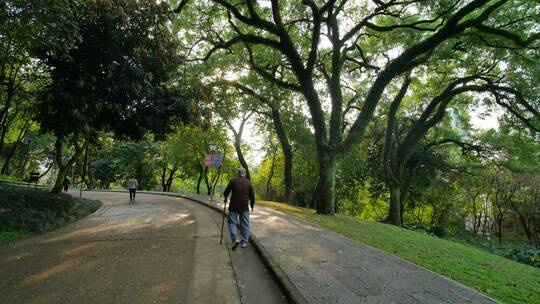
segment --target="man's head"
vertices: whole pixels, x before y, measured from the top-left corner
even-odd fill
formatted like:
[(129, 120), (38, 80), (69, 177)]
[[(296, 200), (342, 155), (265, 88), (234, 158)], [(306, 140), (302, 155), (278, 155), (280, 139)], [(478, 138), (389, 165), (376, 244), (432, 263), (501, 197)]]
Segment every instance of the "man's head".
[(246, 175), (246, 170), (242, 167), (240, 168), (238, 168), (237, 171), (237, 176), (241, 177), (245, 177)]

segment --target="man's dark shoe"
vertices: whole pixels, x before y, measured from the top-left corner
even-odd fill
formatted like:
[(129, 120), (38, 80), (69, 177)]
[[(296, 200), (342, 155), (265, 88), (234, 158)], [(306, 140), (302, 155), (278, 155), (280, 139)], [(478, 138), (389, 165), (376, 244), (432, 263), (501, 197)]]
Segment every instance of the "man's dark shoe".
[(248, 243), (242, 243), (241, 246), (242, 248), (246, 248), (248, 245)]
[(236, 250), (238, 246), (240, 243), (241, 242), (237, 240), (233, 243), (232, 248), (232, 250)]

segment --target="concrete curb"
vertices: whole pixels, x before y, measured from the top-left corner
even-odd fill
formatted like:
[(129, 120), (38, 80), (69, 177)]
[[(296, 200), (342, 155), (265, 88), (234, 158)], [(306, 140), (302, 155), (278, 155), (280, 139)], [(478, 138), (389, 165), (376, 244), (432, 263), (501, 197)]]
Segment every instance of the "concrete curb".
[[(257, 238), (256, 236), (250, 235), (250, 242), (263, 261), (282, 290), (290, 303), (297, 304), (308, 304), (307, 300), (292, 282), (282, 268), (268, 252)], [(165, 196), (178, 197), (198, 203), (207, 207), (223, 215), (223, 210), (216, 205), (209, 204), (208, 201), (204, 201), (184, 194), (159, 192), (141, 191), (137, 191), (137, 193), (159, 195)], [(103, 192), (127, 193), (127, 191), (121, 190), (86, 190), (84, 191)], [(228, 215), (228, 212), (224, 213)], [(218, 202), (214, 200), (214, 202)]]

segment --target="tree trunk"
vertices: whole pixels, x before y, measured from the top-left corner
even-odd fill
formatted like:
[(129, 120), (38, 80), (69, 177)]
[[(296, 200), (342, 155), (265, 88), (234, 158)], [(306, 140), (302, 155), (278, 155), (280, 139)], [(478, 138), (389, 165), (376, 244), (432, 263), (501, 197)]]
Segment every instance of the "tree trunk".
[(316, 206), (317, 213), (320, 214), (334, 215), (335, 211), (334, 209), (335, 199), (335, 183), (337, 159), (335, 154), (328, 152), (324, 152), (319, 157), (319, 179), (315, 195), (313, 199)]
[(167, 169), (167, 165), (165, 165), (162, 169), (161, 180), (162, 190), (163, 192), (167, 192), (166, 189), (166, 185), (165, 178)]
[(477, 219), (475, 219), (475, 223), (476, 223), (474, 228), (473, 231), (474, 234), (478, 233), (479, 230), (481, 226), (482, 222), (482, 219), (484, 210), (483, 207), (480, 211), (480, 212)]
[(285, 186), (284, 195), (284, 202), (289, 203), (293, 201), (294, 192), (293, 187), (293, 172), (292, 174), (293, 166), (293, 162), (292, 151), (290, 152), (284, 153), (284, 188)]
[(27, 122), (20, 131), (16, 141), (13, 145), (13, 146), (6, 159), (0, 173), (3, 175), (8, 175), (9, 171), (9, 164), (13, 156), (14, 156), (18, 146), (26, 135), (30, 126), (30, 122)]
[(272, 200), (270, 198), (270, 194), (271, 182), (274, 174), (274, 170), (276, 157), (276, 152), (274, 149), (273, 154), (272, 161), (271, 165), (270, 172), (266, 185), (266, 194), (265, 198), (268, 200)]
[(2, 126), (2, 131), (0, 133), (0, 153), (3, 149), (5, 139), (5, 136), (7, 132), (7, 126)]
[(81, 184), (81, 196), (82, 194), (82, 188), (85, 183), (88, 189), (89, 187), (89, 180), (87, 179), (88, 165), (88, 155), (89, 145), (86, 145), (84, 152), (83, 166), (81, 174), (82, 183)]
[(165, 188), (164, 192), (170, 192), (171, 190), (172, 183), (174, 179), (174, 175), (178, 169), (179, 168), (175, 167), (174, 168), (170, 170), (169, 175), (165, 184)]
[(534, 239), (537, 247), (540, 248), (540, 234), (539, 236), (540, 230), (540, 225), (537, 224), (537, 219), (534, 215), (532, 219), (532, 224), (531, 224), (533, 232)]
[(403, 219), (403, 215), (405, 211), (404, 212), (405, 207), (405, 203), (403, 199), (404, 193), (403, 195), (404, 190), (402, 189), (400, 192), (401, 196), (400, 194), (400, 226), (402, 226), (404, 221)]
[(245, 159), (241, 148), (241, 144), (243, 132), (245, 124), (253, 114), (255, 112), (250, 112), (245, 114), (244, 112), (240, 125), (238, 132), (229, 121), (225, 120), (227, 127), (232, 131), (234, 138), (234, 147), (237, 154), (238, 159), (241, 165), (246, 171), (246, 178), (250, 180), (250, 173), (248, 165)]
[(203, 173), (203, 167), (199, 162), (198, 166), (199, 170), (199, 176), (197, 182), (196, 189), (196, 193), (199, 194), (201, 193), (200, 189), (201, 181), (202, 183)]
[[(71, 157), (65, 165), (62, 156), (62, 145), (63, 147), (62, 140), (58, 137), (55, 143), (56, 156), (56, 160), (58, 168), (58, 175), (54, 186), (51, 191), (53, 193), (60, 193), (62, 190), (63, 184), (68, 171), (78, 159), (82, 151), (82, 150), (78, 143), (75, 143), (75, 152)], [(88, 145), (86, 139), (84, 145)], [(77, 141), (77, 139), (74, 140)]]
[(11, 150), (7, 156), (0, 172), (1, 175), (9, 175), (9, 163), (10, 163), (12, 158), (15, 154), (19, 141), (15, 142)]
[(519, 217), (520, 221), (521, 224), (527, 237), (530, 242), (536, 244), (537, 242), (537, 240), (533, 237), (535, 236), (533, 232), (531, 230), (525, 218), (522, 214), (518, 212)]
[(402, 180), (403, 172), (405, 169), (407, 158), (405, 155), (402, 159), (398, 158), (398, 149), (399, 143), (395, 142), (394, 137), (397, 133), (396, 122), (396, 115), (400, 104), (407, 91), (410, 84), (410, 78), (406, 77), (399, 92), (395, 97), (390, 106), (388, 114), (383, 155), (383, 167), (384, 169), (386, 182), (390, 191), (390, 197), (388, 217), (387, 222), (393, 225), (400, 226), (402, 225)]
[[(215, 193), (215, 189), (223, 173), (223, 165), (226, 158), (226, 153), (224, 148), (222, 151), (222, 155), (221, 164), (218, 168), (218, 170), (217, 174), (214, 179), (212, 183), (212, 193), (216, 194)], [(220, 192), (224, 190), (222, 189), (221, 189)]]
[(142, 191), (145, 187), (145, 182), (143, 181), (143, 177), (144, 165), (140, 162), (138, 162), (136, 169), (136, 173), (135, 171), (137, 182), (138, 180), (138, 189), (139, 187)]
[[(279, 105), (280, 97), (276, 94), (276, 90), (273, 90), (272, 95), (272, 99), (270, 100), (257, 94), (251, 89), (235, 82), (233, 85), (238, 88), (251, 95), (256, 97), (261, 100), (271, 109), (271, 115), (269, 115), (272, 119), (276, 133), (277, 133), (278, 139), (281, 145), (284, 157), (284, 201), (288, 203), (292, 202), (293, 194), (293, 177), (292, 173), (293, 167), (293, 158), (292, 149), (286, 132), (281, 119), (281, 115), (279, 109)], [(229, 128), (236, 134), (234, 129), (230, 123), (228, 123)], [(244, 123), (249, 115), (244, 117)], [(242, 123), (239, 134), (242, 132)]]
[(405, 199), (409, 185), (409, 179), (405, 178), (406, 174), (404, 173), (405, 169), (405, 164), (397, 160), (394, 169), (388, 163), (388, 168), (385, 169), (385, 174), (387, 185), (389, 189), (390, 194), (389, 209), (387, 221), (390, 224), (398, 226), (403, 226), (403, 217), (405, 205)]
[[(15, 90), (17, 86), (16, 83), (16, 79), (22, 65), (18, 65), (15, 69), (14, 64), (11, 64), (10, 70), (7, 81), (7, 85), (6, 100), (4, 106), (0, 112), (0, 125), (2, 128), (0, 136), (0, 153), (3, 149), (4, 143), (7, 132), (9, 128), (8, 115), (9, 117), (9, 109), (11, 108), (14, 95), (15, 95)], [(5, 71), (0, 71), (3, 73)]]
[(479, 194), (477, 193), (473, 195), (468, 190), (467, 193), (472, 204), (473, 224), (473, 233), (476, 234), (478, 229), (479, 228), (482, 215), (482, 211), (481, 210), (479, 215), (478, 213), (477, 206), (476, 204), (477, 198)]
[(281, 146), (284, 158), (284, 187), (285, 185), (284, 201), (288, 203), (292, 202), (293, 194), (293, 178), (292, 174), (293, 166), (293, 155), (292, 148), (289, 141), (287, 134), (281, 120), (281, 118), (279, 110), (275, 108), (272, 108), (272, 117), (277, 136)]
[(68, 172), (68, 166), (62, 166), (58, 165), (58, 175), (55, 181), (55, 183), (53, 189), (50, 191), (53, 193), (60, 193), (62, 190), (64, 181)]
[(212, 192), (214, 195), (215, 193), (215, 189), (222, 173), (222, 166), (220, 166), (219, 168), (218, 166), (218, 171), (215, 175), (211, 182)]
[(502, 232), (503, 216), (499, 214), (497, 222), (498, 233), (498, 237), (499, 245), (502, 245)]
[(390, 202), (388, 219), (388, 223), (393, 225), (400, 226), (402, 225), (401, 220), (402, 216), (401, 218), (400, 196), (401, 190), (399, 186), (396, 184), (391, 184), (393, 185), (389, 185), (390, 193)]
[(20, 157), (20, 159), (17, 170), (17, 176), (18, 178), (22, 178), (24, 174), (24, 171), (28, 162), (30, 158), (30, 154), (27, 147), (25, 147), (25, 148), (21, 150)]
[(388, 214), (387, 223), (398, 226), (403, 226), (403, 210), (404, 206), (403, 201), (404, 196), (403, 183), (403, 179), (404, 163), (397, 163), (395, 168), (392, 169), (389, 164), (385, 172), (387, 183), (389, 190), (390, 194), (389, 209)]
[(246, 178), (249, 179), (250, 179), (250, 173), (248, 165), (244, 157), (241, 147), (241, 139), (239, 136), (235, 136), (234, 147), (237, 154), (238, 159), (241, 165), (246, 171)]
[(210, 195), (211, 193), (211, 182), (208, 177), (209, 169), (209, 167), (205, 167), (204, 172), (204, 180), (206, 185), (207, 191), (207, 195)]
[(488, 210), (486, 209), (484, 214), (484, 218), (482, 228), (482, 235), (484, 239), (485, 237), (486, 231), (488, 219)]
[(513, 211), (517, 213), (522, 227), (527, 237), (530, 242), (535, 244), (536, 246), (537, 240), (535, 239), (535, 235), (529, 226), (527, 219), (525, 217), (519, 210), (513, 201), (510, 201), (510, 207), (511, 205)]

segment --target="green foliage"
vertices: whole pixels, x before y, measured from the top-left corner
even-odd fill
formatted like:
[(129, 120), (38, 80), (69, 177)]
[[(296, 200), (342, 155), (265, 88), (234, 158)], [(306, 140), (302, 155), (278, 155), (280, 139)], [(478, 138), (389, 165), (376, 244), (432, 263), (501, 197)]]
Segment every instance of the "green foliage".
[[(233, 149), (228, 142), (228, 138), (222, 125), (215, 125), (210, 129), (206, 130), (199, 127), (191, 126), (180, 127), (161, 141), (157, 141), (153, 135), (147, 134), (142, 140), (136, 141), (115, 138), (110, 134), (102, 133), (99, 137), (91, 154), (90, 173), (91, 186), (108, 189), (112, 186), (119, 187), (125, 187), (125, 182), (132, 177), (136, 178), (139, 182), (139, 188), (146, 190), (163, 190), (163, 183), (167, 183), (170, 176), (172, 191), (179, 190), (179, 185), (197, 183), (199, 175), (203, 184), (210, 183), (210, 178), (217, 178), (219, 172), (227, 178), (235, 175), (235, 171), (238, 165), (234, 157)], [(209, 151), (209, 143), (218, 143), (218, 153), (224, 158), (222, 170), (213, 167), (210, 171), (204, 169), (204, 157)], [(196, 187), (189, 189), (194, 191)]]
[(515, 248), (510, 250), (505, 256), (510, 259), (517, 261), (521, 263), (528, 264), (540, 268), (540, 248), (530, 247), (526, 247), (524, 248)]
[(17, 239), (25, 236), (30, 234), (30, 232), (25, 230), (19, 229), (8, 229), (6, 230), (0, 230), (0, 243)]
[(84, 217), (98, 209), (101, 202), (84, 199), (78, 199), (66, 194), (53, 194), (43, 190), (24, 187), (10, 186), (4, 184), (0, 184), (0, 231), (11, 231), (15, 230), (36, 233), (40, 233), (48, 231), (70, 222)]
[(447, 239), (456, 242), (463, 244), (467, 246), (472, 246), (486, 251), (490, 253), (505, 257), (514, 261), (533, 266), (540, 267), (540, 248), (530, 244), (524, 243), (518, 232), (512, 233), (512, 237), (505, 239), (501, 245), (495, 240), (489, 238), (485, 238), (480, 235), (465, 231), (448, 237)]
[(336, 212), (354, 216), (361, 216), (365, 206), (369, 201), (368, 181), (370, 175), (374, 175), (375, 171), (368, 165), (367, 160), (368, 156), (365, 147), (358, 145), (338, 163), (338, 171), (336, 174), (336, 202), (335, 204)]
[[(277, 151), (277, 148), (274, 144), (273, 151), (268, 151), (267, 155), (258, 166), (257, 170), (253, 172), (252, 177), (255, 192), (258, 196), (267, 200), (272, 200), (283, 201), (284, 199), (283, 195), (284, 191), (284, 178), (283, 174), (284, 168), (284, 163), (283, 154), (281, 151)], [(267, 189), (270, 174), (272, 175), (271, 183)], [(276, 154), (274, 159), (274, 150)]]
[(503, 126), (501, 130), (497, 131), (492, 129), (480, 134), (480, 138), (492, 151), (496, 151), (497, 153), (494, 158), (501, 165), (515, 172), (523, 172), (540, 171), (540, 163), (537, 161), (540, 156), (540, 142), (532, 136), (521, 130)]
[(143, 139), (138, 141), (131, 141), (115, 139), (108, 134), (103, 134), (97, 144), (96, 150), (90, 165), (91, 175), (93, 178), (95, 186), (108, 189), (112, 183), (118, 182), (124, 187), (127, 180), (133, 177), (138, 180), (140, 189), (149, 190), (153, 190), (157, 188), (158, 180), (156, 173), (158, 169), (157, 159), (159, 154), (159, 145), (150, 134)]
[(6, 42), (10, 47), (2, 50), (16, 50), (9, 55), (20, 58), (36, 52), (42, 52), (46, 51), (59, 57), (67, 57), (70, 49), (73, 48), (76, 42), (79, 38), (76, 21), (74, 17), (74, 9), (77, 1), (61, 0), (37, 0), (33, 1), (15, 0), (5, 0), (0, 5), (0, 14), (2, 14), (0, 25), (1, 34), (3, 38), (1, 42)]
[[(266, 31), (271, 27), (253, 27), (237, 18), (216, 1), (190, 1), (178, 19), (170, 11), (182, 1), (127, 0), (57, 1), (47, 0), (10, 0), (0, 3), (0, 132), (0, 156), (4, 161), (15, 151), (10, 171), (16, 180), (52, 162), (54, 138), (38, 133), (38, 128), (65, 138), (61, 159), (69, 159), (75, 150), (68, 146), (83, 140), (81, 135), (91, 135), (89, 180), (102, 187), (121, 186), (128, 177), (136, 177), (142, 189), (155, 190), (171, 176), (174, 185), (192, 190), (209, 187), (219, 168), (206, 169), (202, 161), (210, 142), (219, 144), (226, 160), (220, 172), (225, 179), (234, 175), (238, 164), (224, 126), (247, 113), (256, 113), (257, 128), (268, 134), (278, 111), (292, 149), (294, 203), (313, 208), (314, 189), (320, 179), (318, 158), (325, 153), (338, 155), (334, 211), (380, 222), (388, 218), (389, 186), (383, 165), (384, 137), (390, 106), (405, 76), (411, 78), (410, 86), (395, 115), (390, 166), (403, 165), (400, 194), (404, 224), (425, 234), (461, 238), (468, 233), (491, 245), (499, 235), (502, 243), (509, 239), (539, 245), (540, 175), (540, 147), (538, 135), (532, 131), (538, 124), (540, 70), (538, 49), (540, 13), (536, 1), (510, 0), (477, 25), (444, 38), (439, 45), (411, 56), (395, 67), (401, 54), (438, 32), (466, 2), (450, 1), (388, 2), (389, 6), (374, 13), (374, 4), (367, 1), (343, 1), (343, 7), (324, 11), (323, 33), (314, 54), (313, 71), (307, 66), (314, 30), (312, 10), (301, 1), (279, 1), (283, 30), (290, 40)], [(258, 196), (266, 195), (268, 177), (273, 174), (267, 197), (279, 199), (284, 190), (284, 154), (273, 141), (266, 147), (263, 161), (252, 173)], [(477, 133), (469, 123), (469, 112), (482, 108), (500, 115), (501, 129)], [(472, 77), (455, 87), (478, 86), (518, 90), (518, 94), (502, 91), (465, 92), (432, 103), (437, 95), (445, 92), (451, 81)], [(268, 5), (254, 4), (253, 12), (247, 9), (250, 2), (234, 1), (234, 7), (247, 18), (276, 22)], [(387, 239), (395, 243), (380, 245), (407, 256), (411, 253), (389, 231), (400, 236), (404, 230), (387, 230)], [(447, 108), (460, 110), (460, 128), (452, 129)], [(251, 38), (223, 50), (224, 42), (242, 33)], [(194, 120), (190, 115), (207, 115), (199, 127), (184, 127), (181, 122)], [(486, 0), (482, 7), (466, 16), (459, 24), (472, 20), (494, 2)], [(510, 255), (525, 260), (536, 254), (520, 249)], [(254, 96), (231, 85), (231, 79), (252, 89)], [(353, 24), (365, 24), (352, 36), (344, 36)], [(350, 218), (340, 217), (344, 226), (364, 225)], [(244, 143), (239, 146), (247, 153), (259, 153)], [(333, 50), (331, 37), (345, 39)], [(422, 118), (433, 122), (414, 129)], [(471, 273), (469, 268), (453, 264), (456, 269)], [(349, 132), (356, 121), (365, 126)], [(212, 57), (198, 61), (216, 47)], [(374, 114), (363, 110), (371, 102)], [(26, 126), (29, 130), (19, 141), (19, 135)], [(370, 100), (370, 92), (382, 92)], [(378, 243), (367, 236), (362, 241)], [(410, 135), (418, 139), (404, 143)], [(275, 141), (277, 131), (268, 137)], [(41, 121), (29, 123), (28, 117)], [(336, 18), (327, 18), (333, 12)]]
[(177, 45), (175, 38), (169, 31), (166, 25), (172, 19), (167, 3), (158, 4), (154, 1), (103, 1), (86, 1), (74, 4), (75, 15), (80, 39), (69, 52), (69, 58), (59, 57), (44, 50), (37, 56), (50, 70), (52, 82), (40, 96), (39, 119), (43, 131), (50, 131), (60, 137), (76, 134), (87, 134), (93, 131), (105, 130), (141, 139), (147, 130), (162, 135), (178, 123), (187, 119), (186, 102), (178, 88), (168, 85), (182, 60), (176, 54)]
[(0, 175), (0, 179), (4, 181), (11, 181), (20, 182), (23, 181), (15, 176), (1, 175)]
[(117, 174), (118, 170), (113, 164), (112, 160), (106, 159), (100, 159), (102, 158), (94, 160), (90, 163), (90, 167), (93, 172), (92, 173), (95, 183), (91, 188), (99, 186), (100, 188), (109, 189), (110, 184), (117, 180)]
[(30, 159), (29, 135), (37, 132), (39, 126), (31, 120), (35, 115), (36, 97), (41, 89), (48, 84), (48, 76), (40, 61), (36, 60), (35, 56), (38, 49), (46, 50), (49, 54), (54, 54), (60, 58), (67, 58), (69, 49), (73, 47), (78, 36), (72, 10), (71, 1), (61, 0), (57, 1), (41, 0), (31, 1), (7, 0), (0, 3), (0, 158), (2, 158), (2, 174), (10, 174), (15, 175), (19, 178), (23, 177), (26, 165), (34, 165)]

